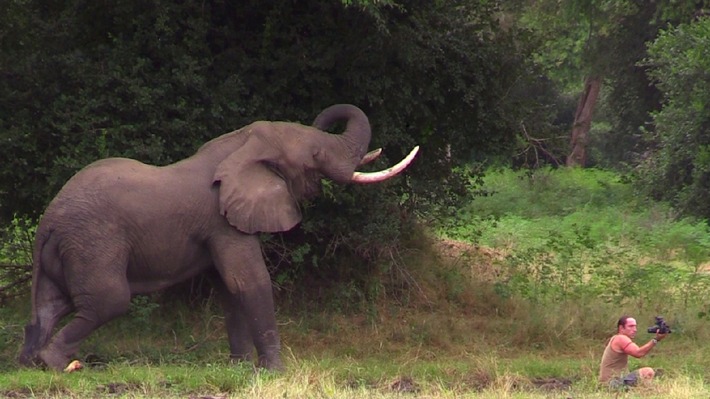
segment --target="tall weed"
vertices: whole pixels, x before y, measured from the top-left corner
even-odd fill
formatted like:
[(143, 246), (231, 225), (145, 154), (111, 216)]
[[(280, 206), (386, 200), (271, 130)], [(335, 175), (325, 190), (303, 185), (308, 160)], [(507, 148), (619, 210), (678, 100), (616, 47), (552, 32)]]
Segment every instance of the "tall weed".
[(643, 201), (636, 197), (631, 186), (624, 183), (622, 176), (607, 171), (564, 168), (533, 171), (492, 170), (487, 173), (482, 190), (490, 195), (475, 198), (454, 220), (440, 230), (441, 235), (454, 240), (466, 240), (476, 245), (497, 248), (506, 254), (499, 266), (502, 271), (496, 284), (497, 293), (504, 297), (520, 296), (526, 300), (541, 303), (551, 303), (566, 300), (592, 298), (617, 304), (633, 303), (639, 309), (665, 309), (692, 306), (699, 307), (699, 314), (704, 317), (710, 291), (710, 275), (706, 273), (710, 256), (710, 232), (706, 222), (690, 219), (676, 220), (672, 209), (663, 204)]
[(555, 169), (546, 168), (533, 171), (515, 171), (508, 169), (489, 170), (483, 180), (482, 191), (489, 194), (481, 197), (474, 197), (467, 210), (481, 217), (515, 215), (529, 219), (535, 219), (546, 216), (563, 216), (584, 209), (603, 209), (616, 204), (635, 204), (635, 197), (632, 187), (624, 182), (622, 178), (612, 172), (593, 169), (567, 168)]

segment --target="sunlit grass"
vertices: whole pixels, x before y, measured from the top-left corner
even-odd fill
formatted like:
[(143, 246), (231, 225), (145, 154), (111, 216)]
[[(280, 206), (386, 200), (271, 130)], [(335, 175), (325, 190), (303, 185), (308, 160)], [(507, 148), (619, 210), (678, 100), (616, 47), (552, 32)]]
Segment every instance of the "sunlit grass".
[[(457, 224), (453, 228), (447, 224), (439, 233), (453, 238), (462, 237), (469, 239), (475, 236), (477, 244), (520, 251), (544, 243), (551, 234), (570, 238), (583, 233), (590, 243), (599, 244), (607, 242), (631, 248), (646, 255), (663, 259), (682, 258), (693, 260), (693, 255), (700, 255), (699, 259), (706, 259), (710, 249), (710, 237), (707, 222), (689, 219), (677, 220), (675, 212), (665, 204), (652, 202), (636, 196), (631, 185), (624, 183), (622, 178), (611, 172), (592, 169), (564, 168), (555, 170), (545, 169), (535, 171), (489, 170), (484, 180), (483, 190), (491, 195), (476, 197), (456, 215)], [(471, 235), (470, 229), (478, 230), (477, 234)]]
[[(372, 362), (358, 362), (348, 359), (298, 360), (290, 359), (288, 371), (278, 374), (255, 371), (250, 368), (229, 365), (213, 366), (196, 365), (190, 366), (133, 366), (126, 364), (116, 364), (101, 370), (86, 370), (73, 374), (64, 374), (34, 370), (21, 370), (0, 375), (0, 386), (3, 394), (12, 397), (61, 398), (107, 397), (144, 398), (224, 397), (235, 398), (397, 398), (406, 397), (429, 398), (535, 398), (565, 397), (603, 398), (612, 396), (626, 398), (703, 398), (710, 394), (707, 384), (699, 377), (671, 376), (631, 390), (618, 392), (599, 387), (593, 377), (574, 375), (570, 377), (529, 377), (522, 368), (544, 368), (540, 362), (533, 366), (524, 366), (519, 363), (524, 360), (510, 362), (503, 358), (491, 356), (472, 360), (466, 363), (456, 362), (449, 364), (443, 359), (433, 362), (416, 362), (416, 367), (403, 367), (399, 372), (383, 373), (381, 369), (371, 370)], [(550, 371), (563, 371), (550, 360)]]
[[(222, 333), (212, 333), (195, 353), (171, 354), (173, 350), (184, 346), (179, 338), (158, 336), (142, 330), (133, 331), (134, 344), (155, 351), (139, 350), (127, 353), (129, 340), (117, 346), (113, 343), (133, 321), (129, 319), (98, 332), (90, 344), (107, 360), (72, 374), (32, 369), (16, 369), (8, 360), (0, 377), (0, 396), (52, 398), (117, 397), (126, 398), (252, 397), (265, 398), (399, 398), (403, 397), (430, 398), (605, 398), (611, 394), (596, 384), (600, 354), (612, 328), (599, 320), (605, 312), (594, 313), (581, 306), (575, 312), (571, 303), (554, 308), (537, 308), (530, 304), (506, 310), (507, 314), (482, 317), (461, 312), (459, 307), (424, 310), (417, 308), (389, 310), (379, 309), (375, 324), (360, 315), (331, 315), (331, 327), (325, 331), (314, 330), (317, 324), (300, 323), (297, 318), (280, 320), (286, 372), (274, 373), (257, 370), (246, 364), (229, 364), (222, 325), (210, 324), (208, 328), (218, 328)], [(649, 365), (666, 369), (665, 375), (651, 386), (617, 394), (622, 398), (649, 397), (692, 398), (710, 395), (706, 382), (710, 365), (710, 347), (700, 346), (686, 335), (675, 333), (645, 359), (632, 360), (631, 367)], [(154, 321), (167, 329), (175, 318), (158, 312)], [(186, 312), (185, 317), (197, 322), (204, 317), (180, 308), (176, 312)], [(600, 337), (586, 333), (594, 330), (593, 324), (601, 325)], [(440, 342), (427, 335), (438, 331), (445, 337)], [(704, 326), (699, 323), (686, 328), (703, 330)], [(706, 338), (702, 331), (689, 336)], [(459, 326), (443, 334), (455, 323)], [(435, 327), (420, 331), (430, 323)], [(6, 348), (4, 353), (13, 353), (14, 349)], [(640, 333), (639, 340), (648, 339)]]

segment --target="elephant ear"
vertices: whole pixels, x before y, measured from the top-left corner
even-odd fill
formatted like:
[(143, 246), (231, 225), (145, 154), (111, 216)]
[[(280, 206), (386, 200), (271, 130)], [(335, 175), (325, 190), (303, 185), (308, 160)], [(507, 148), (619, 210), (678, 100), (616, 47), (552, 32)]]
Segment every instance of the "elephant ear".
[(276, 150), (265, 144), (257, 137), (253, 136), (247, 140), (245, 144), (226, 158), (218, 165), (214, 177), (214, 182), (220, 182), (219, 195), (220, 213), (227, 218), (228, 222), (242, 232), (250, 234), (261, 232), (279, 232), (288, 231), (301, 221), (302, 217), (298, 204), (291, 194), (287, 183), (281, 175), (268, 161), (278, 156)]

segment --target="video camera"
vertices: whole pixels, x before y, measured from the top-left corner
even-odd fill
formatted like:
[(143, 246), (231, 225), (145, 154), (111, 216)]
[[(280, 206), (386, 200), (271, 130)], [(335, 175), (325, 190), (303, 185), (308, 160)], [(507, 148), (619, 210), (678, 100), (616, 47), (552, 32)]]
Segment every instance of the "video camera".
[(670, 328), (665, 321), (663, 317), (659, 316), (655, 316), (655, 325), (651, 327), (648, 328), (647, 332), (650, 333), (667, 334), (672, 332)]

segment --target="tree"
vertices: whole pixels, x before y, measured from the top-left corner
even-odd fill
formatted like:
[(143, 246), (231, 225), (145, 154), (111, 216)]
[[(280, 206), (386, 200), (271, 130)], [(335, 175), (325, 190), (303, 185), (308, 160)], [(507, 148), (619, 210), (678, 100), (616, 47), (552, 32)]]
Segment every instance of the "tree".
[[(569, 90), (578, 92), (578, 100), (570, 135), (570, 151), (566, 159), (566, 166), (585, 166), (588, 156), (589, 132), (604, 78), (607, 73), (609, 64), (605, 62), (609, 49), (606, 45), (610, 38), (617, 35), (624, 19), (639, 12), (639, 6), (633, 1), (621, 1), (611, 2), (602, 0), (561, 2), (554, 0), (545, 0), (532, 3), (524, 10), (522, 22), (542, 36), (546, 38), (546, 44), (538, 54), (538, 60), (548, 66), (548, 74)], [(584, 81), (582, 90), (574, 89), (580, 80)]]
[[(583, 166), (590, 163), (616, 167), (637, 161), (634, 157), (643, 152), (640, 128), (651, 122), (648, 112), (658, 109), (660, 97), (643, 68), (637, 65), (645, 56), (645, 42), (654, 39), (658, 32), (667, 22), (690, 20), (708, 2), (663, 0), (650, 2), (637, 0), (611, 1), (602, 0), (561, 2), (554, 0), (523, 2), (521, 22), (543, 38), (543, 44), (537, 54), (537, 60), (548, 68), (548, 75), (569, 93), (574, 93), (579, 98), (570, 136), (570, 151), (566, 162), (568, 166)], [(595, 137), (590, 132), (594, 125), (592, 120), (602, 120), (608, 124), (608, 129), (602, 125), (594, 130)], [(599, 99), (603, 100), (602, 115), (594, 114)], [(588, 155), (593, 144), (593, 156)], [(580, 91), (579, 82), (584, 82)]]
[(654, 83), (663, 93), (663, 107), (653, 114), (654, 130), (648, 132), (648, 138), (653, 146), (638, 169), (643, 188), (656, 199), (669, 201), (683, 213), (710, 219), (710, 205), (707, 199), (710, 194), (710, 18), (704, 17), (694, 21), (666, 29), (648, 46), (648, 56), (641, 65), (648, 68)]
[(602, 83), (602, 79), (598, 76), (591, 75), (585, 78), (584, 90), (580, 96), (573, 123), (571, 133), (571, 151), (566, 160), (566, 166), (584, 166), (587, 162), (587, 151), (589, 140), (589, 133), (591, 126), (593, 113), (597, 103)]

